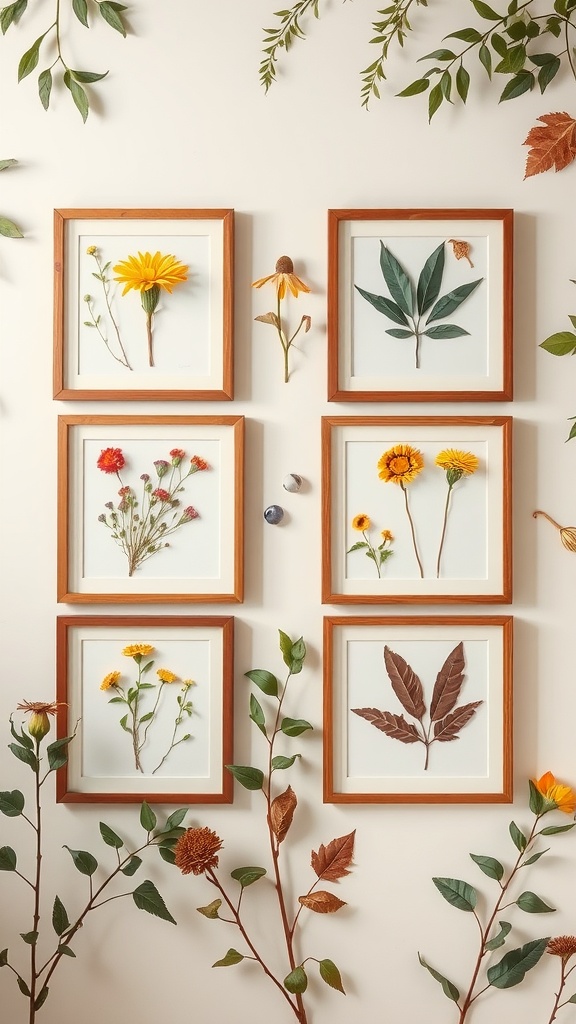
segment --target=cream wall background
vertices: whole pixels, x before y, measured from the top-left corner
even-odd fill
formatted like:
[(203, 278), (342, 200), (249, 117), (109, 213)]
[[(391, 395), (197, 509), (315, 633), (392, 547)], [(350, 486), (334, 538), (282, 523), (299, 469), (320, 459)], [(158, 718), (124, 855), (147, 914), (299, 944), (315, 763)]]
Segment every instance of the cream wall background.
[[(300, 802), (289, 842), (295, 896), (309, 883), (309, 850), (357, 828), (355, 868), (337, 891), (349, 906), (332, 918), (310, 916), (304, 931), (304, 951), (332, 958), (343, 971), (346, 999), (313, 977), (309, 990), (313, 1022), (385, 1021), (441, 1023), (455, 1020), (455, 1010), (417, 960), (417, 951), (464, 987), (477, 935), (473, 921), (446, 905), (430, 882), (433, 875), (462, 876), (489, 894), (491, 884), (469, 860), (468, 851), (513, 859), (508, 822), (528, 825), (527, 778), (549, 770), (575, 785), (573, 655), (574, 559), (545, 522), (532, 520), (533, 508), (544, 507), (566, 526), (576, 523), (574, 480), (576, 441), (565, 445), (569, 417), (576, 414), (576, 370), (537, 349), (544, 337), (567, 326), (567, 314), (575, 311), (574, 218), (575, 168), (523, 181), (525, 152), (520, 145), (539, 113), (576, 109), (575, 85), (565, 77), (542, 98), (535, 93), (500, 107), (487, 83), (474, 90), (467, 108), (443, 109), (428, 127), (424, 102), (392, 98), (413, 77), (414, 59), (436, 46), (442, 32), (431, 24), (439, 16), (447, 32), (462, 25), (462, 3), (438, 0), (405, 51), (392, 64), (389, 86), (369, 114), (360, 108), (357, 72), (374, 58), (367, 43), (375, 4), (327, 2), (306, 43), (295, 46), (278, 83), (266, 98), (257, 78), (262, 25), (270, 23), (273, 1), (135, 0), (127, 16), (132, 33), (126, 41), (105, 26), (73, 30), (74, 65), (110, 71), (84, 127), (69, 97), (58, 90), (47, 114), (36, 97), (35, 76), (16, 86), (17, 60), (48, 22), (46, 12), (26, 19), (0, 41), (1, 158), (16, 157), (20, 164), (1, 177), (0, 209), (23, 226), (23, 241), (0, 240), (0, 441), (3, 471), (0, 560), (2, 582), (0, 718), (5, 723), (19, 699), (52, 700), (55, 692), (55, 616), (75, 610), (55, 604), (56, 419), (59, 413), (237, 412), (247, 416), (246, 598), (242, 606), (117, 608), (117, 612), (225, 612), (236, 616), (236, 763), (257, 763), (263, 752), (247, 716), (249, 687), (242, 673), (256, 666), (281, 671), (276, 628), (305, 637), (309, 652), (304, 672), (294, 682), (290, 706), (317, 726), (290, 778)], [(322, 617), (339, 611), (320, 605), (320, 416), (331, 414), (375, 414), (379, 407), (326, 403), (326, 209), (376, 207), (514, 207), (516, 212), (516, 401), (506, 405), (395, 407), (390, 412), (514, 414), (514, 605), (492, 610), (515, 615), (515, 806), (323, 806), (321, 781)], [(51, 400), (52, 324), (52, 210), (73, 207), (233, 207), (236, 211), (236, 398), (234, 404), (58, 403)], [(41, 1017), (45, 1024), (151, 1021), (167, 1015), (240, 1024), (288, 1020), (288, 1009), (252, 964), (211, 972), (210, 964), (239, 942), (231, 927), (202, 919), (194, 909), (213, 898), (204, 879), (186, 878), (153, 857), (142, 876), (154, 879), (178, 922), (178, 928), (139, 913), (129, 901), (115, 901), (90, 920), (77, 941), (78, 959), (61, 965)], [(137, 840), (137, 808), (55, 806), (47, 794), (47, 890), (71, 906), (85, 879), (73, 869), (62, 843), (106, 854), (97, 829), (100, 819)], [(292, 317), (310, 313), (314, 326), (292, 357), (293, 380), (283, 385), (280, 348), (272, 330), (252, 319), (267, 308), (264, 294), (249, 287), (286, 252), (314, 291), (292, 304)], [(516, 915), (520, 939), (576, 932), (575, 835), (556, 838), (551, 851), (524, 882), (560, 910), (549, 918)], [(192, 809), (188, 821), (211, 826), (224, 838), (223, 868), (262, 861), (266, 850), (258, 801), (238, 787), (233, 807)], [(558, 965), (547, 957), (522, 986), (477, 1003), (473, 1021), (548, 1021)], [(1, 875), (0, 946), (17, 949), (18, 933), (29, 929), (28, 892), (15, 876)], [(24, 1002), (7, 971), (0, 974), (2, 1017), (15, 1023), (24, 1020)], [(1, 788), (25, 787), (29, 777), (0, 743)], [(0, 843), (14, 846), (26, 866), (24, 823), (1, 818)], [(277, 952), (263, 897), (256, 889), (245, 894), (256, 924)], [(272, 501), (288, 511), (282, 527), (267, 526), (261, 512)], [(307, 486), (295, 496), (281, 490), (287, 472), (301, 473)]]

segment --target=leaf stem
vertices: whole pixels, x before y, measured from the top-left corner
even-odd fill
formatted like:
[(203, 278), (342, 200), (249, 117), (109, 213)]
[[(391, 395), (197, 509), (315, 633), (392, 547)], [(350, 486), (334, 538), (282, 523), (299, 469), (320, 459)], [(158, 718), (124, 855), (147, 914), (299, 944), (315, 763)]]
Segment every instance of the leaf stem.
[(403, 494), (404, 492), (405, 505), (410, 527), (412, 538), (413, 546), (420, 573), (420, 577), (424, 579), (424, 573), (422, 563), (419, 554), (416, 540), (415, 529), (409, 506), (407, 489), (401, 479), (400, 484)]

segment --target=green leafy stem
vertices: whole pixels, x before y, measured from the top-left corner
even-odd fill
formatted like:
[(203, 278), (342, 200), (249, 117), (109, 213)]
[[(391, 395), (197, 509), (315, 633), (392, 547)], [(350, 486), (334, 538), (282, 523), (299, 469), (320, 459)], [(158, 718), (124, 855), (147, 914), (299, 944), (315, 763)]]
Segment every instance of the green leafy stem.
[(450, 316), (481, 283), (482, 278), (461, 285), (441, 297), (440, 293), (445, 262), (445, 242), (440, 243), (427, 259), (420, 273), (416, 287), (398, 260), (384, 243), (380, 240), (380, 267), (391, 297), (375, 294), (355, 285), (358, 292), (380, 313), (401, 327), (386, 329), (386, 334), (399, 339), (415, 339), (415, 367), (420, 368), (420, 350), (422, 338), (426, 336), (435, 339), (452, 339), (468, 335), (468, 331), (454, 324), (439, 324), (434, 322)]
[[(569, 319), (575, 331), (563, 331), (554, 333), (543, 341), (539, 347), (551, 354), (555, 356), (559, 356), (572, 355), (576, 354), (576, 315), (569, 315)], [(576, 417), (569, 417), (573, 422), (567, 440), (573, 439), (576, 435)], [(571, 282), (576, 284), (576, 280), (571, 279)]]
[[(56, 67), (62, 71), (62, 79), (85, 123), (89, 112), (89, 97), (83, 86), (93, 84), (105, 78), (108, 72), (100, 73), (89, 71), (71, 69), (64, 56), (62, 46), (62, 8), (65, 0), (55, 0), (55, 8), (54, 19), (21, 57), (18, 68), (18, 78), (19, 82), (31, 74), (38, 66), (42, 46), (47, 42), (53, 56), (51, 63), (40, 72), (38, 79), (38, 89), (40, 101), (46, 111), (49, 106), (54, 78), (53, 72)], [(95, 9), (108, 25), (125, 37), (127, 33), (122, 14), (127, 8), (114, 0), (71, 0), (72, 10), (76, 18), (84, 27), (89, 28), (89, 9)], [(3, 36), (11, 26), (18, 23), (28, 8), (29, 0), (17, 0), (9, 5), (0, 9), (0, 29)]]

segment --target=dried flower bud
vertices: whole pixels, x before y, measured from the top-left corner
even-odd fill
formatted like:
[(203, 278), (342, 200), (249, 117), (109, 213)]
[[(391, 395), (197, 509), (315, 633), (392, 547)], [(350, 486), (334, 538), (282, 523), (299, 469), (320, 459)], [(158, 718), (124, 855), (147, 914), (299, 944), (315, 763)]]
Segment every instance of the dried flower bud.
[(28, 723), (28, 731), (32, 737), (39, 741), (43, 739), (50, 730), (51, 726), (50, 724), (49, 715), (53, 716), (57, 713), (58, 703), (54, 702), (49, 703), (25, 701), (17, 705), (17, 710), (23, 710), (30, 713), (30, 717)]
[(91, 245), (87, 247), (86, 252), (89, 255), (95, 255), (97, 251), (97, 246), (95, 245)]
[(281, 256), (277, 261), (275, 267), (276, 273), (285, 273), (292, 274), (294, 270), (293, 262), (291, 258), (287, 256)]

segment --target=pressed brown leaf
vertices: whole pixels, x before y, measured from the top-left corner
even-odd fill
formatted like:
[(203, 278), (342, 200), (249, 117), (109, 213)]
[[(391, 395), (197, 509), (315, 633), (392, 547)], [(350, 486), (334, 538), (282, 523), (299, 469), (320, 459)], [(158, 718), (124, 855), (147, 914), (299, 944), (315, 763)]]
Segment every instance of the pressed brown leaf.
[(570, 164), (576, 157), (576, 120), (564, 111), (542, 115), (537, 119), (544, 124), (532, 126), (524, 143), (531, 147), (527, 157), (525, 178), (544, 172), (553, 168), (558, 172)]
[(413, 670), (401, 656), (391, 651), (389, 647), (385, 645), (384, 650), (385, 666), (394, 691), (400, 702), (407, 712), (416, 718), (421, 719), (426, 709), (423, 697), (423, 688), (420, 680)]
[(272, 802), (270, 808), (270, 825), (279, 844), (283, 841), (291, 825), (295, 809), (297, 805), (297, 797), (290, 785), (283, 793), (278, 795)]
[(351, 709), (353, 713), (366, 720), (390, 737), (397, 739), (404, 743), (411, 744), (421, 740), (416, 728), (412, 723), (408, 723), (402, 715), (397, 715), (390, 712), (382, 711), (375, 708), (360, 708), (358, 709)]
[(431, 721), (436, 721), (445, 717), (454, 707), (458, 699), (463, 680), (464, 659), (462, 642), (460, 642), (447, 657), (437, 676), (430, 706), (430, 715)]
[(349, 868), (352, 860), (354, 845), (355, 829), (351, 833), (333, 840), (325, 847), (322, 843), (317, 852), (312, 851), (311, 858), (311, 865), (318, 877), (331, 881), (336, 881), (350, 873)]
[(443, 742), (447, 742), (457, 739), (459, 731), (467, 724), (474, 715), (477, 709), (484, 701), (477, 701), (462, 706), (458, 708), (442, 720), (435, 723), (434, 730), (434, 739)]
[(328, 891), (319, 890), (306, 896), (298, 896), (299, 902), (305, 907), (320, 914), (333, 913), (337, 911), (347, 904)]

